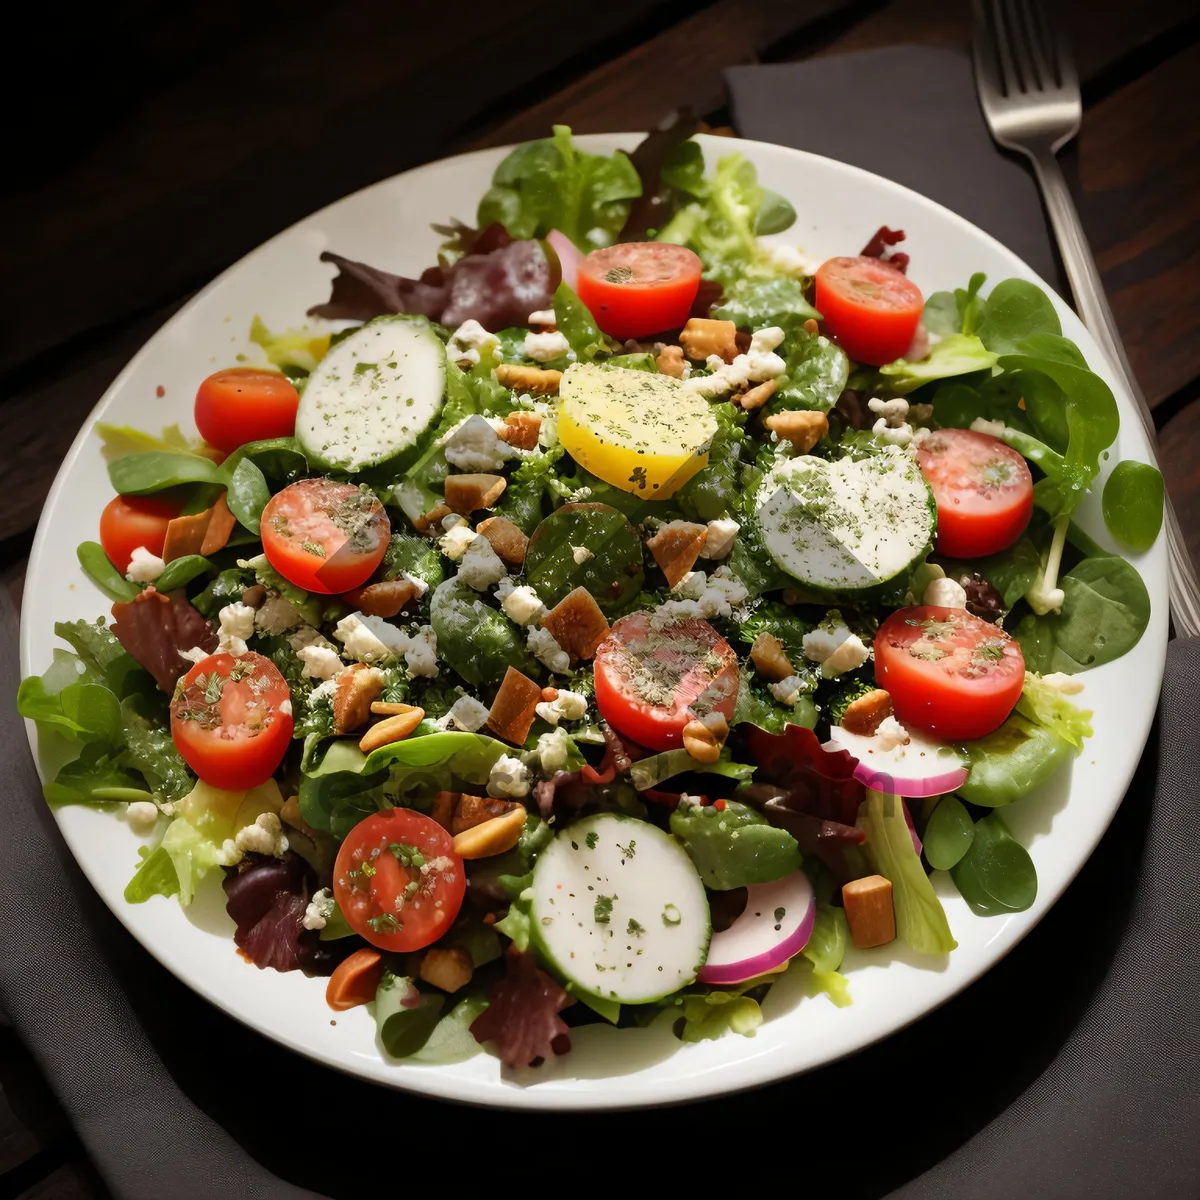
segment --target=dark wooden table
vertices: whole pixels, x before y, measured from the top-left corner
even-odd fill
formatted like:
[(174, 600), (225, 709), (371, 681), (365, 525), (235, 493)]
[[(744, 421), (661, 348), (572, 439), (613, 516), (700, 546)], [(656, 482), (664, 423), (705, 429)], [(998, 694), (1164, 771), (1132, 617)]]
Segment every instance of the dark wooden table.
[[(721, 70), (736, 63), (795, 60), (905, 42), (964, 46), (970, 34), (967, 0), (725, 0), (490, 3), (456, 0), (418, 8), (383, 0), (321, 5), (300, 0), (163, 5), (127, 0), (73, 17), (66, 33), (54, 13), (35, 22), (22, 53), (53, 60), (63, 87), (49, 88), (9, 131), (8, 162), (20, 167), (0, 189), (0, 224), (9, 240), (0, 260), (0, 416), (7, 472), (0, 521), (0, 572), (18, 600), (34, 526), (57, 465), (89, 409), (132, 353), (195, 289), (279, 228), (351, 190), (437, 156), (543, 135), (553, 120), (583, 132), (645, 128), (685, 105), (719, 126), (727, 121)], [(1084, 128), (1063, 158), (1132, 363), (1156, 416), (1164, 471), (1194, 556), (1200, 561), (1200, 237), (1199, 21), (1188, 1), (1065, 0), (1058, 6), (1083, 78)], [(0, 1027), (0, 1199), (105, 1196), (31, 1059), (10, 1032)]]

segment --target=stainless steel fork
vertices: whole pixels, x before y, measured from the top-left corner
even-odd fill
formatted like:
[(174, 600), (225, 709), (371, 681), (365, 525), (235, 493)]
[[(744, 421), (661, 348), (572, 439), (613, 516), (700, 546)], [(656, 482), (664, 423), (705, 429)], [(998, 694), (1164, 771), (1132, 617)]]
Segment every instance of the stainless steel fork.
[[(1055, 154), (1079, 132), (1082, 110), (1079, 80), (1066, 43), (1049, 19), (1041, 0), (973, 0), (975, 77), (982, 109), (994, 139), (1002, 146), (1023, 153), (1031, 160), (1054, 230), (1079, 315), (1110, 362), (1123, 376), (1153, 444), (1157, 440), (1151, 412), (1131, 370), (1092, 253)], [(1200, 635), (1200, 585), (1184, 539), (1168, 497), (1165, 514), (1171, 611), (1178, 635)]]

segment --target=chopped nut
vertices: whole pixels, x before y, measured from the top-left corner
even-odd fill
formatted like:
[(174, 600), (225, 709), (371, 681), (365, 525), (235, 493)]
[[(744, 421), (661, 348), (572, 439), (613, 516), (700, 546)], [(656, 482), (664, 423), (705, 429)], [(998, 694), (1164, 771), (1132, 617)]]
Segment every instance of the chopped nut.
[(451, 833), (455, 835), (497, 817), (504, 816), (515, 808), (523, 808), (518, 802), (485, 796), (461, 794), (457, 799), (449, 828)]
[(525, 560), (530, 538), (514, 523), (505, 516), (494, 516), (484, 520), (476, 527), (476, 531), (487, 539), (493, 550), (501, 560), (510, 565), (522, 565)]
[(717, 355), (727, 363), (731, 363), (738, 353), (736, 324), (732, 321), (701, 318), (690, 318), (680, 333), (679, 341), (683, 351), (690, 360), (705, 362), (710, 355)]
[(346, 603), (364, 614), (386, 618), (394, 617), (407, 605), (416, 594), (416, 587), (409, 579), (376, 582), (344, 593), (340, 598)]
[(441, 520), (452, 512), (449, 506), (444, 502), (437, 505), (432, 509), (414, 519), (413, 524), (417, 531), (423, 534), (428, 533), (431, 529), (437, 534), (441, 534)]
[(850, 703), (845, 710), (841, 722), (841, 727), (851, 733), (869, 736), (874, 734), (883, 720), (894, 713), (890, 693), (882, 689), (875, 689)]
[(684, 377), (686, 367), (682, 347), (675, 345), (665, 345), (656, 358), (656, 366), (660, 373), (679, 379)]
[(374, 715), (393, 716), (416, 711), (416, 707), (402, 702), (389, 702), (375, 701), (370, 706), (371, 711)]
[(751, 647), (750, 656), (756, 670), (766, 678), (774, 682), (779, 682), (795, 674), (795, 669), (787, 654), (781, 641), (770, 633), (764, 632), (757, 635)]
[(473, 975), (473, 965), (469, 954), (459, 947), (439, 948), (434, 947), (426, 951), (421, 961), (419, 975), (421, 980), (448, 993), (456, 992), (470, 983)]
[(494, 369), (495, 377), (503, 386), (515, 391), (545, 395), (558, 393), (562, 375), (561, 371), (511, 364), (501, 364)]
[(415, 708), (408, 712), (386, 718), (370, 728), (359, 742), (360, 750), (366, 755), (379, 748), (405, 739), (413, 732), (424, 718), (424, 709)]
[(646, 543), (658, 565), (662, 570), (670, 587), (674, 587), (693, 567), (707, 539), (707, 526), (681, 520), (674, 520), (661, 527)]
[(256, 584), (243, 589), (241, 596), (241, 603), (254, 608), (260, 607), (265, 601), (267, 594), (267, 589), (262, 584)]
[(548, 630), (562, 648), (576, 659), (592, 659), (597, 649), (609, 632), (609, 624), (590, 592), (585, 587), (576, 587), (543, 618), (543, 627)]
[(683, 747), (691, 757), (699, 763), (708, 764), (716, 762), (720, 756), (722, 741), (718, 740), (717, 733), (700, 720), (691, 720), (684, 726), (682, 733)]
[(453, 844), (455, 853), (464, 859), (471, 860), (494, 856), (505, 852), (517, 844), (526, 821), (527, 813), (523, 806), (518, 806), (506, 814), (484, 822), (455, 836)]
[(455, 807), (459, 798), (457, 793), (446, 791), (440, 791), (435, 795), (429, 816), (436, 822), (448, 831), (451, 827)]
[(767, 417), (764, 424), (782, 439), (790, 441), (799, 453), (806, 454), (830, 431), (827, 416), (821, 412), (805, 410), (790, 410)]
[(377, 668), (356, 662), (338, 674), (336, 689), (333, 700), (333, 734), (338, 735), (349, 733), (359, 728), (367, 722), (371, 714), (371, 704), (381, 692), (384, 681), (383, 674)]
[(778, 387), (778, 379), (770, 379), (745, 392), (736, 398), (737, 403), (745, 410), (750, 411), (762, 407), (774, 394)]
[(538, 414), (525, 411), (515, 411), (505, 416), (503, 426), (497, 431), (500, 438), (512, 447), (524, 450), (533, 450), (537, 448), (542, 419)]
[(229, 540), (237, 523), (228, 506), (226, 493), (222, 493), (208, 511), (209, 519), (200, 550), (201, 555), (208, 556), (216, 553), (225, 547)]
[(847, 920), (855, 947), (870, 948), (887, 944), (895, 939), (896, 933), (892, 883), (880, 874), (851, 881), (842, 887), (842, 898)]
[(499, 737), (516, 745), (523, 745), (536, 714), (536, 705), (540, 701), (541, 687), (518, 670), (509, 666), (490, 708), (487, 726)]
[(817, 321), (813, 318), (809, 318), (803, 323), (803, 330), (811, 335), (817, 335), (819, 332), (819, 326)]
[(445, 500), (451, 510), (464, 516), (468, 516), (475, 511), (492, 507), (506, 489), (507, 481), (503, 476), (486, 473), (450, 474), (444, 481)]

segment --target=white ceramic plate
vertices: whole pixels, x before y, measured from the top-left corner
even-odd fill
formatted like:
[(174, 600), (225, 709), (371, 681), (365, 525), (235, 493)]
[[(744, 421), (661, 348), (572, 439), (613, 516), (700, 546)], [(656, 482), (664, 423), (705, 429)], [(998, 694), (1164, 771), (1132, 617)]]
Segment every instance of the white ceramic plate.
[[(1150, 625), (1134, 653), (1085, 675), (1084, 703), (1095, 711), (1095, 735), (1078, 761), (1039, 792), (1005, 810), (1005, 820), (1033, 856), (1040, 880), (1036, 903), (1025, 913), (990, 919), (974, 917), (947, 876), (933, 876), (960, 948), (942, 960), (926, 960), (894, 947), (848, 957), (854, 1006), (839, 1011), (824, 997), (804, 1000), (786, 980), (771, 990), (759, 1034), (681, 1046), (663, 1022), (642, 1032), (591, 1026), (573, 1033), (573, 1053), (535, 1070), (511, 1075), (489, 1054), (452, 1066), (421, 1067), (384, 1061), (376, 1045), (373, 1020), (363, 1008), (332, 1018), (324, 1002), (325, 981), (255, 969), (236, 955), (220, 886), (208, 885), (188, 911), (164, 897), (130, 907), (121, 895), (136, 865), (136, 836), (115, 816), (78, 807), (58, 811), (60, 830), (101, 899), (154, 956), (194, 990), (245, 1024), (307, 1056), (386, 1085), (464, 1101), (525, 1108), (622, 1108), (690, 1100), (765, 1083), (819, 1066), (887, 1036), (943, 1003), (986, 971), (1030, 931), (1076, 875), (1110, 822), (1129, 783), (1150, 727), (1160, 686), (1167, 635), (1166, 558), (1161, 542), (1136, 561), (1154, 602)], [(232, 266), (157, 333), (111, 385), (67, 454), (42, 514), (27, 576), (21, 649), (24, 674), (43, 672), (51, 660), (55, 621), (97, 617), (109, 606), (76, 566), (75, 546), (95, 536), (99, 511), (112, 494), (92, 422), (97, 418), (152, 430), (176, 421), (189, 429), (196, 382), (241, 352), (254, 314), (276, 330), (303, 322), (306, 307), (327, 298), (332, 269), (317, 260), (324, 248), (411, 276), (434, 261), (438, 239), (429, 226), (453, 216), (469, 219), (504, 151), (499, 148), (435, 163), (359, 191), (292, 227)], [(708, 162), (736, 147), (756, 164), (762, 182), (793, 200), (799, 222), (774, 240), (800, 246), (814, 258), (855, 253), (882, 222), (906, 231), (912, 279), (926, 292), (963, 286), (974, 271), (986, 271), (990, 284), (1017, 275), (1049, 287), (1008, 250), (967, 222), (919, 195), (853, 167), (773, 145), (703, 138)], [(1055, 297), (1064, 329), (1117, 394), (1123, 424), (1112, 459), (1155, 460), (1134, 407), (1074, 314)], [(1111, 547), (1094, 493), (1079, 511), (1082, 525), (1100, 544)], [(583, 145), (604, 151), (636, 145), (636, 134), (582, 138)]]

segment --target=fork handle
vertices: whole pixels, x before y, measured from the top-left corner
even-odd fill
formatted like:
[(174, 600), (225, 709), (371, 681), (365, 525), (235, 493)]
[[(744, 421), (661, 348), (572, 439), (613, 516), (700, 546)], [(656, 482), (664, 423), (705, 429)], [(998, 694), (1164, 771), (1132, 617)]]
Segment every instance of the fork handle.
[[(1119, 331), (1105, 295), (1101, 278), (1061, 168), (1048, 147), (1030, 155), (1053, 227), (1079, 315), (1110, 362), (1122, 374), (1128, 390), (1138, 403), (1139, 414), (1153, 446), (1157, 444), (1157, 435), (1150, 409), (1133, 373), (1121, 341)], [(1200, 582), (1169, 498), (1165, 496), (1164, 522), (1167, 545), (1170, 607), (1178, 636), (1200, 636)]]

